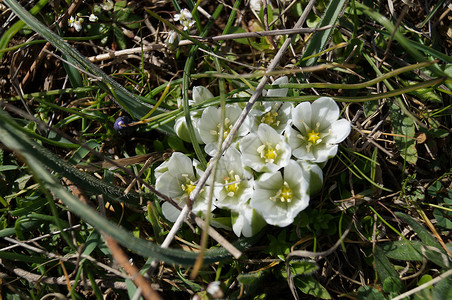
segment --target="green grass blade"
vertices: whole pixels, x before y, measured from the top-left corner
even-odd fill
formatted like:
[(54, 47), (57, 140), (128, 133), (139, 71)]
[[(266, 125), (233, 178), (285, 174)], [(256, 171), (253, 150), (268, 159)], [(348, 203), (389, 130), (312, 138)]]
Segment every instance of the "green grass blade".
[(331, 28), (323, 31), (319, 31), (314, 34), (302, 57), (301, 56), (300, 65), (301, 67), (311, 66), (315, 64), (318, 58), (316, 54), (322, 51), (329, 38), (333, 31), (339, 15), (347, 1), (343, 0), (331, 0), (329, 4), (321, 21), (318, 26), (321, 27), (331, 25)]
[[(391, 34), (394, 33), (394, 39), (418, 62), (422, 62), (427, 61), (423, 54), (416, 49), (416, 47), (412, 47), (413, 43), (408, 39), (398, 30), (396, 30), (395, 25), (389, 20), (385, 17), (379, 13), (373, 10), (365, 5), (355, 1), (357, 8), (364, 12), (368, 16), (376, 21), (386, 28)], [(439, 68), (438, 64), (433, 64), (428, 67), (434, 74), (440, 77), (446, 77), (451, 78)], [(452, 88), (452, 85), (450, 81), (446, 81), (446, 85), (450, 88)]]
[[(24, 21), (20, 20), (14, 24), (4, 33), (0, 39), (0, 49), (4, 50), (13, 36), (21, 29), (25, 26), (25, 25)], [(48, 2), (48, 0), (41, 0), (30, 10), (30, 14), (34, 15), (38, 13)], [(4, 51), (0, 51), (0, 61), (4, 55)]]
[(133, 117), (138, 119), (144, 116), (151, 108), (129, 91), (106, 74), (100, 69), (86, 59), (86, 58), (70, 45), (40, 22), (27, 11), (15, 0), (5, 0), (4, 3), (10, 7), (23, 21), (35, 31), (42, 36), (71, 60), (88, 73), (99, 79), (96, 82), (101, 88), (115, 96), (117, 103)]

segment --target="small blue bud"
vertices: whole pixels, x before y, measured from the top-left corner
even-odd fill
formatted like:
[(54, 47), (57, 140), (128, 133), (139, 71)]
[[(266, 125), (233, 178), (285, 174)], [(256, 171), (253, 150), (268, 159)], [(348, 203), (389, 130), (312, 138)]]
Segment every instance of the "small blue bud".
[(135, 128), (131, 126), (127, 126), (132, 122), (132, 119), (127, 116), (120, 116), (122, 117), (118, 117), (115, 122), (113, 128), (117, 131), (119, 135), (124, 135), (122, 136), (129, 135), (135, 130)]

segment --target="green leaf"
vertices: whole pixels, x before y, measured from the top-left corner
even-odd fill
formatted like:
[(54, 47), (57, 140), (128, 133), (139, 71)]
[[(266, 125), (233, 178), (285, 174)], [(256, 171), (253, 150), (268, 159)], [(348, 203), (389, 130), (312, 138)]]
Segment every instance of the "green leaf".
[(115, 37), (115, 41), (116, 41), (119, 47), (119, 48), (123, 50), (127, 48), (127, 40), (122, 30), (114, 23), (112, 25), (112, 30)]
[(343, 0), (331, 0), (319, 24), (319, 28), (320, 27), (331, 25), (331, 28), (323, 31), (319, 31), (314, 34), (300, 60), (300, 66), (304, 67), (313, 66), (316, 62), (319, 56), (314, 56), (321, 52), (325, 46), (335, 27), (338, 17), (347, 1)]
[(401, 109), (393, 102), (390, 107), (389, 112), (389, 118), (390, 116), (393, 132), (393, 133), (402, 136), (393, 136), (401, 156), (408, 162), (412, 164), (416, 164), (418, 156), (416, 148), (415, 129), (414, 123), (412, 119), (401, 111)]
[[(252, 46), (254, 48), (259, 51), (263, 51), (264, 49), (257, 43), (252, 39), (250, 38), (238, 38), (233, 40), (236, 42), (238, 42), (238, 43)], [(229, 34), (240, 33), (246, 33), (246, 32), (243, 28), (239, 27), (231, 27)]]
[(452, 229), (452, 223), (451, 219), (452, 217), (452, 213), (449, 211), (442, 211), (441, 209), (435, 208), (433, 212), (433, 214), (434, 216), (437, 221), (437, 225), (447, 230), (448, 230)]
[(331, 297), (327, 290), (315, 279), (311, 276), (298, 276), (294, 278), (294, 285), (298, 288), (305, 294), (314, 296), (323, 299), (331, 299)]
[(433, 296), (432, 299), (452, 299), (452, 276), (448, 276), (436, 284), (431, 291)]
[[(379, 23), (387, 29), (389, 35), (393, 35), (394, 39), (418, 62), (422, 62), (426, 61), (425, 55), (417, 50), (421, 50), (430, 55), (442, 59), (447, 62), (451, 62), (451, 57), (444, 54), (438, 51), (436, 51), (431, 47), (427, 47), (414, 42), (408, 39), (402, 34), (400, 30), (396, 30), (395, 25), (385, 17), (379, 13), (375, 11), (369, 7), (355, 0), (354, 3), (358, 9), (362, 10), (365, 14)], [(447, 76), (447, 74), (441, 70), (437, 63), (432, 65), (428, 66), (428, 69), (432, 71), (435, 75), (440, 77)], [(451, 89), (451, 84), (447, 81), (446, 85)]]
[[(25, 23), (21, 20), (20, 20), (15, 23), (7, 30), (5, 32), (0, 39), (0, 49), (4, 49), (8, 46), (9, 42), (14, 35), (25, 26)], [(34, 15), (38, 13), (48, 2), (48, 0), (40, 0), (30, 11), (31, 14)], [(4, 54), (4, 52), (0, 52), (0, 60), (1, 60)]]
[[(381, 246), (382, 251), (390, 258), (401, 260), (407, 260), (422, 261), (424, 256), (428, 260), (442, 267), (449, 267), (449, 259), (445, 252), (437, 241), (429, 234), (425, 228), (418, 224), (415, 220), (410, 217), (399, 213), (395, 213), (398, 217), (405, 220), (409, 224), (422, 240), (423, 241), (398, 241), (385, 244)], [(399, 216), (403, 215), (403, 217)]]
[(424, 274), (419, 280), (417, 285), (419, 286), (432, 280), (433, 278), (432, 276), (428, 274)]
[(395, 212), (395, 215), (402, 220), (408, 224), (419, 237), (424, 243), (425, 245), (434, 247), (440, 249), (441, 249), (441, 246), (437, 240), (421, 225), (413, 218), (412, 217), (400, 212)]
[(423, 248), (425, 257), (430, 261), (441, 267), (446, 268), (450, 268), (450, 261), (449, 257), (444, 251), (442, 248), (438, 248), (430, 246), (424, 246)]
[(376, 289), (368, 286), (362, 286), (358, 289), (357, 298), (355, 299), (360, 300), (386, 300), (386, 299), (382, 293)]
[[(377, 273), (381, 282), (383, 286), (383, 289), (387, 288), (389, 289), (384, 291), (388, 292), (398, 292), (402, 290), (403, 284), (393, 266), (386, 256), (383, 250), (379, 246), (375, 246), (374, 251), (374, 262)], [(385, 280), (386, 282), (386, 287), (385, 284)]]
[(299, 260), (291, 260), (289, 263), (289, 267), (291, 272), (294, 276), (301, 275), (310, 275), (319, 269), (318, 265), (313, 261)]
[(237, 276), (237, 280), (243, 285), (251, 285), (262, 276), (263, 272), (262, 269), (261, 271), (253, 272), (254, 273), (241, 274)]
[(388, 258), (406, 261), (422, 261), (423, 257), (421, 247), (425, 244), (420, 241), (406, 241), (400, 240), (402, 241), (398, 241), (386, 243), (380, 246), (382, 250)]
[(168, 139), (168, 146), (176, 152), (181, 152), (186, 153), (187, 151), (184, 144), (182, 140), (176, 136), (169, 136)]

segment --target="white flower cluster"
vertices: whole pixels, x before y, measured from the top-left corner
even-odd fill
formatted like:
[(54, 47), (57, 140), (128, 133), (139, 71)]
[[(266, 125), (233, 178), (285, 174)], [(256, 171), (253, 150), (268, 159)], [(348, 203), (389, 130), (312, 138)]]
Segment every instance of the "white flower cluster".
[[(77, 17), (71, 16), (69, 20), (68, 21), (69, 26), (74, 28), (77, 32), (81, 31), (82, 27), (82, 24), (84, 20), (83, 16), (75, 16)], [(91, 14), (88, 17), (89, 21), (92, 22), (96, 22), (98, 19), (97, 15)]]
[(180, 14), (176, 14), (174, 18), (174, 21), (178, 21), (183, 25), (183, 29), (186, 30), (187, 30), (192, 27), (195, 23), (195, 21), (191, 19), (193, 18), (191, 12), (186, 8), (185, 8), (180, 11)]
[[(340, 109), (334, 100), (328, 97), (321, 97), (312, 103), (304, 102), (293, 107), (292, 103), (264, 101), (251, 110), (249, 115), (238, 131), (231, 146), (220, 159), (218, 163), (214, 186), (205, 186), (193, 207), (194, 213), (206, 211), (208, 190), (213, 188), (214, 202), (215, 207), (231, 211), (232, 228), (236, 235), (249, 237), (258, 232), (267, 224), (283, 227), (290, 225), (298, 214), (308, 206), (311, 195), (319, 191), (323, 183), (323, 175), (320, 165), (336, 155), (339, 144), (350, 134), (351, 126), (347, 120), (339, 119)], [(156, 189), (178, 201), (183, 202), (195, 188), (197, 179), (203, 173), (197, 161), (193, 161), (182, 153), (174, 153), (171, 158), (156, 169)], [(201, 111), (191, 110), (191, 116), (198, 143), (205, 144), (204, 150), (211, 156), (215, 154), (218, 140), (227, 136), (242, 110), (238, 103), (226, 105), (225, 118), (221, 118), (220, 107), (209, 107)], [(206, 87), (194, 87), (192, 104), (203, 102), (214, 97)], [(181, 117), (176, 121), (175, 130), (179, 137), (189, 142), (185, 118)], [(162, 206), (164, 216), (172, 222), (176, 219), (179, 211), (166, 202)], [(268, 97), (286, 97), (288, 89), (271, 89), (263, 94)], [(276, 80), (273, 84), (281, 84), (289, 82), (287, 76)]]

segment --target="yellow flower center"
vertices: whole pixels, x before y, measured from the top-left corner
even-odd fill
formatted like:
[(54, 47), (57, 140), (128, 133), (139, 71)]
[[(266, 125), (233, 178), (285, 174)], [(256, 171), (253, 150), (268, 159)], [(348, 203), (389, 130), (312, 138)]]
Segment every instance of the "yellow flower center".
[(288, 186), (284, 186), (282, 189), (281, 194), (281, 202), (291, 202), (292, 196), (292, 191)]
[(274, 125), (278, 126), (280, 122), (281, 121), (277, 120), (278, 114), (277, 112), (269, 111), (270, 112), (265, 113), (261, 119), (261, 122), (264, 123), (269, 124), (267, 125), (274, 126)]
[(233, 196), (238, 192), (240, 183), (240, 176), (236, 174), (235, 175), (233, 170), (232, 169), (229, 173), (230, 176), (228, 176), (224, 178), (225, 184), (225, 188), (227, 192), (227, 195), (231, 197)]
[(312, 130), (311, 132), (307, 134), (308, 138), (308, 142), (313, 143), (311, 144), (316, 144), (319, 139), (320, 139), (319, 132), (315, 131), (316, 130)]
[[(230, 123), (230, 119), (229, 118), (225, 118), (224, 125), (223, 130), (224, 128), (223, 135), (223, 139), (227, 139), (225, 138), (229, 135), (231, 128), (232, 130), (233, 125), (232, 124), (228, 124)], [(210, 134), (215, 135), (219, 135), (219, 134), (221, 130), (221, 124), (217, 124), (217, 126), (218, 130), (212, 130), (211, 129)]]
[(274, 147), (270, 144), (269, 143), (265, 143), (257, 148), (257, 152), (259, 153), (261, 158), (265, 159), (265, 162), (268, 163), (273, 163), (276, 158), (277, 158), (278, 154), (278, 150), (280, 150), (280, 145), (278, 144)]
[(185, 177), (186, 183), (181, 185), (182, 190), (184, 191), (187, 196), (189, 196), (193, 191), (196, 187), (196, 184), (193, 182), (188, 178), (188, 174), (184, 174), (181, 176)]
[(286, 181), (284, 181), (284, 183), (283, 187), (279, 190), (278, 191), (275, 196), (270, 198), (273, 202), (275, 202), (279, 200), (282, 203), (286, 203), (284, 202), (290, 203), (292, 200), (293, 196), (292, 189), (291, 189)]

